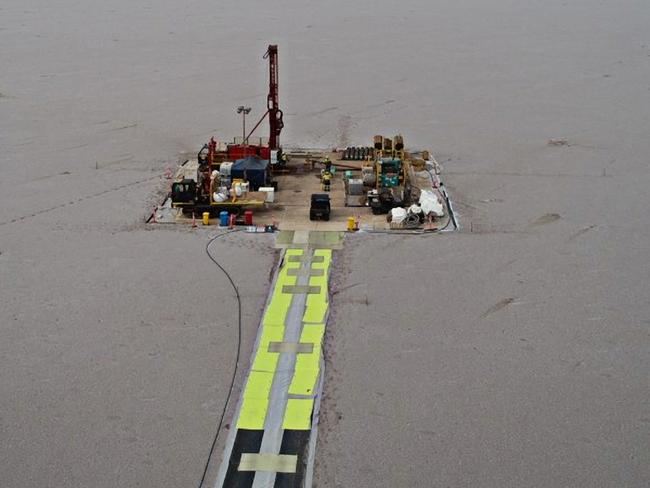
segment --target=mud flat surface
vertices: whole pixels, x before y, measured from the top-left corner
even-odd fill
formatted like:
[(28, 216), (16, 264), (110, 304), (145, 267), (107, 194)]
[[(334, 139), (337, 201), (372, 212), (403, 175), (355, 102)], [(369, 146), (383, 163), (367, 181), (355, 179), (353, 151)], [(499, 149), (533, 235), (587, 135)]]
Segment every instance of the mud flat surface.
[[(640, 135), (649, 128), (648, 35), (640, 32), (637, 20), (648, 19), (648, 5), (625, 3), (612, 10), (591, 2), (529, 4), (518, 7), (500, 2), (485, 2), (500, 6), (481, 20), (467, 20), (474, 28), (462, 42), (475, 47), (471, 55), (456, 44), (457, 64), (475, 71), (476, 97), (459, 112), (435, 111), (439, 121), (463, 117), (466, 123), (455, 128), (470, 141), (444, 165), (463, 229), (460, 233), (429, 237), (354, 236), (337, 257), (332, 319), (327, 331), (328, 369), (315, 479), (317, 487), (471, 486), (494, 487), (581, 486), (646, 486), (650, 478), (648, 391), (650, 309), (648, 295), (650, 233), (645, 209), (649, 206), (648, 140)], [(592, 38), (592, 29), (604, 34), (600, 42)], [(468, 120), (471, 103), (477, 120)], [(468, 81), (458, 81), (468, 95)]]
[[(235, 340), (233, 295), (204, 254), (207, 233), (145, 229), (140, 222), (154, 203), (164, 170), (198, 149), (212, 134), (236, 135), (241, 127), (233, 108), (246, 103), (259, 115), (265, 103), (267, 67), (260, 58), (269, 42), (280, 44), (280, 94), (285, 116), (284, 140), (300, 146), (364, 145), (374, 133), (403, 133), (409, 146), (431, 148), (442, 164), (465, 231), (431, 238), (354, 237), (339, 258), (339, 286), (328, 341), (330, 364), (316, 475), (318, 486), (647, 486), (648, 478), (649, 260), (648, 206), (650, 8), (646, 2), (567, 2), (465, 1), (275, 3), (205, 2), (56, 2), (7, 0), (0, 7), (0, 363), (0, 485), (5, 486), (184, 486), (197, 484), (227, 390)], [(237, 235), (234, 246), (214, 244), (234, 272), (245, 302), (244, 358), (257, 325), (274, 256), (270, 240)]]

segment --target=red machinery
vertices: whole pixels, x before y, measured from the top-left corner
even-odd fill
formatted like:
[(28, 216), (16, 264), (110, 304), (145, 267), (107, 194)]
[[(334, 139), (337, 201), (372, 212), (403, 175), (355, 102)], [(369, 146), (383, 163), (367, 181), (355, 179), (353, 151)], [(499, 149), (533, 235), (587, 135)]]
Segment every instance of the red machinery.
[[(184, 212), (192, 212), (215, 211), (216, 208), (231, 207), (241, 208), (242, 202), (215, 200), (214, 196), (216, 192), (212, 185), (216, 180), (218, 171), (224, 161), (234, 162), (249, 156), (257, 156), (264, 160), (270, 160), (271, 164), (275, 165), (284, 161), (279, 143), (279, 137), (283, 127), (283, 112), (279, 108), (278, 81), (278, 50), (277, 45), (269, 45), (264, 57), (269, 59), (269, 92), (267, 98), (267, 110), (248, 135), (243, 134), (244, 139), (241, 144), (227, 144), (225, 149), (212, 137), (209, 142), (202, 147), (197, 155), (198, 168), (195, 178), (186, 177), (181, 181), (175, 181), (172, 185), (172, 205), (176, 207), (182, 207)], [(270, 131), (268, 144), (263, 144), (261, 138), (258, 144), (249, 144), (250, 137), (263, 121), (269, 115), (269, 127)], [(264, 200), (251, 199), (250, 201), (244, 201), (243, 205), (264, 205)], [(277, 183), (269, 179), (269, 174), (265, 172), (265, 185), (272, 185), (277, 188)], [(246, 109), (242, 106), (243, 115), (247, 114), (250, 109)], [(223, 185), (229, 187), (230, 183)]]
[(269, 93), (267, 99), (267, 112), (269, 116), (270, 135), (269, 138), (269, 149), (274, 150), (279, 148), (279, 138), (283, 125), (283, 113), (278, 106), (279, 102), (278, 81), (278, 52), (277, 45), (269, 45), (267, 52), (264, 57), (269, 59)]
[[(279, 108), (278, 75), (278, 49), (277, 45), (269, 45), (263, 59), (269, 59), (269, 92), (267, 98), (267, 110), (261, 118), (246, 137), (242, 144), (229, 144), (227, 147), (227, 158), (232, 161), (252, 155), (256, 155), (264, 159), (271, 159), (271, 151), (275, 151), (280, 150), (279, 141), (279, 137), (283, 127), (283, 112)], [(268, 114), (269, 120), (269, 141), (268, 146), (263, 145), (247, 144), (250, 137), (263, 121)]]

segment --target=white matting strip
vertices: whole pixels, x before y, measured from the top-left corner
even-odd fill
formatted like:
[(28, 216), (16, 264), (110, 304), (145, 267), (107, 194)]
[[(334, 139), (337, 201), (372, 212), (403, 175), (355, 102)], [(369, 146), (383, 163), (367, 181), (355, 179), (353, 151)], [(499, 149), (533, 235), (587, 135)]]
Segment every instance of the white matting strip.
[(305, 353), (309, 354), (313, 352), (314, 344), (312, 343), (286, 342), (269, 342), (268, 352), (277, 353)]
[(308, 244), (309, 240), (309, 231), (301, 230), (297, 230), (294, 232), (293, 243), (295, 245), (304, 244)]
[(297, 455), (267, 454), (243, 453), (238, 467), (238, 471), (260, 471), (280, 473), (295, 473), (297, 465)]
[(288, 276), (324, 276), (326, 270), (319, 268), (314, 269), (310, 268), (290, 268), (286, 271)]
[(321, 290), (321, 286), (299, 285), (283, 285), (282, 289), (282, 293), (291, 294), (320, 294)]

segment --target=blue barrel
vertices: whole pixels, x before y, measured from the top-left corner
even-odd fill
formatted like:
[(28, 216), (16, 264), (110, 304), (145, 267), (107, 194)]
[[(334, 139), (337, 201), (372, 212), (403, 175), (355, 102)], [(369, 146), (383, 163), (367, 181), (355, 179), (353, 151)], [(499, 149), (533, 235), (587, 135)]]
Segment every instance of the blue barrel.
[(227, 227), (229, 223), (229, 212), (227, 211), (221, 211), (219, 215), (220, 217), (220, 226), (225, 227)]

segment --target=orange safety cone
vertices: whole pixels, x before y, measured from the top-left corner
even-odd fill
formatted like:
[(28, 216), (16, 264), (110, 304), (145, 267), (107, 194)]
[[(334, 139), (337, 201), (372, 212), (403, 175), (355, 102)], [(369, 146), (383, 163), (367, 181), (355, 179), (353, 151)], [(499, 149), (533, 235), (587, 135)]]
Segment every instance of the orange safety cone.
[(195, 217), (195, 213), (193, 211), (192, 214), (192, 228), (196, 228), (197, 226)]
[(231, 214), (229, 217), (229, 229), (234, 229), (235, 226), (236, 216), (235, 214)]

